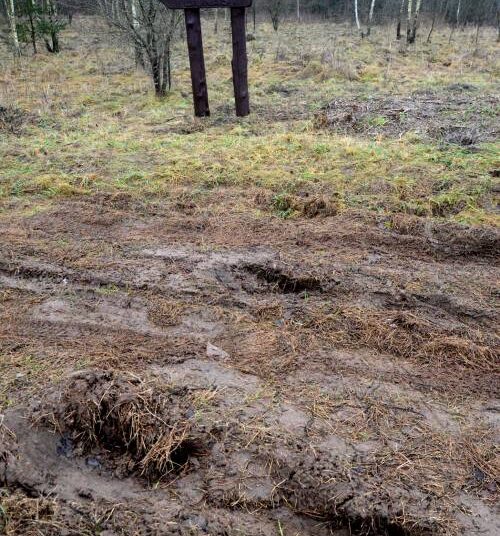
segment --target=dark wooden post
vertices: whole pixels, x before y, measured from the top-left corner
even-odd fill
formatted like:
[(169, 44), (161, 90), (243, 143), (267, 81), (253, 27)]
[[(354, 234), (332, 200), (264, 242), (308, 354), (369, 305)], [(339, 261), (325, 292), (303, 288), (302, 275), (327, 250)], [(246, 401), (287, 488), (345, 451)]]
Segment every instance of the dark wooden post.
[(241, 117), (250, 114), (248, 83), (248, 67), (246, 41), (246, 18), (245, 14), (246, 10), (244, 7), (232, 7), (231, 12), (232, 35), (233, 49), (233, 58), (232, 62), (233, 80), (236, 108), (236, 115)]
[(185, 9), (185, 18), (188, 48), (191, 71), (192, 85), (194, 101), (195, 116), (200, 117), (205, 117), (210, 115), (206, 77), (201, 27), (200, 9), (197, 8), (193, 9)]

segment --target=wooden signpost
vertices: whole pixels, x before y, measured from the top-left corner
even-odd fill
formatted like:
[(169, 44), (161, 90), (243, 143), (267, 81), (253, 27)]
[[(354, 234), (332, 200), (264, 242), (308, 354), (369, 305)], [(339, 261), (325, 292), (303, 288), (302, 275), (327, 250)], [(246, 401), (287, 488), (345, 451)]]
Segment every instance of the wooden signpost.
[(193, 93), (195, 116), (200, 117), (210, 116), (201, 27), (200, 8), (231, 8), (231, 14), (233, 53), (232, 67), (236, 109), (237, 116), (245, 116), (250, 114), (248, 84), (248, 67), (246, 43), (245, 10), (252, 5), (252, 0), (161, 0), (169, 9), (184, 9)]

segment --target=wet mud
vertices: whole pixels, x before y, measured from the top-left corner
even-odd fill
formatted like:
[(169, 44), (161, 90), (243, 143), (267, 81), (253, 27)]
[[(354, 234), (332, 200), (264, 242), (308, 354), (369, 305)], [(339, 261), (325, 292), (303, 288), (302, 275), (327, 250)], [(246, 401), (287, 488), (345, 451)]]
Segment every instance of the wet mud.
[(8, 398), (0, 417), (0, 472), (2, 516), (0, 526), (8, 534), (139, 534), (358, 535), (498, 534), (498, 313), (497, 308), (498, 236), (494, 231), (439, 224), (408, 217), (387, 226), (377, 217), (353, 211), (312, 221), (307, 217), (289, 220), (229, 211), (216, 214), (137, 204), (128, 199), (70, 200), (36, 214), (1, 219), (0, 282), (0, 341), (2, 353), (2, 395)]

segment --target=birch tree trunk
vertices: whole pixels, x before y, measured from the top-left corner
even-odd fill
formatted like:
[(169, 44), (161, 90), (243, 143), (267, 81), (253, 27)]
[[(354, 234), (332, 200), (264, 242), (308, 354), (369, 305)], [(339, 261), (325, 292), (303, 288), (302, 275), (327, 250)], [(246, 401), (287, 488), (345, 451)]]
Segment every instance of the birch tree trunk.
[(301, 19), (301, 7), (300, 0), (296, 0), (296, 7), (297, 19), (300, 23)]
[(373, 18), (376, 1), (377, 0), (371, 0), (371, 2), (369, 16), (367, 28), (367, 36), (370, 36), (371, 32)]
[(452, 28), (451, 32), (450, 33), (449, 42), (450, 44), (455, 30), (457, 28), (458, 28), (460, 22), (461, 6), (461, 0), (458, 0), (455, 23)]
[(407, 19), (407, 26), (406, 30), (407, 36), (407, 43), (411, 43), (412, 20), (413, 14), (413, 0), (408, 0)]
[(360, 32), (361, 37), (363, 37), (363, 33), (361, 29), (360, 21), (359, 17), (358, 0), (354, 0), (354, 4), (355, 16), (356, 23), (359, 34)]
[(15, 7), (14, 0), (4, 0), (4, 2), (8, 19), (11, 38), (11, 42), (14, 54), (16, 57), (20, 56), (20, 48), (17, 27)]
[[(133, 29), (138, 35), (140, 31), (140, 25), (137, 14), (137, 7), (136, 0), (130, 0), (130, 6), (132, 22)], [(144, 68), (144, 59), (141, 47), (139, 45), (136, 41), (134, 47), (135, 55), (135, 59), (136, 67), (140, 67)]]
[(415, 11), (412, 18), (411, 29), (409, 43), (413, 43), (416, 41), (416, 37), (418, 28), (419, 18), (422, 0), (416, 0)]

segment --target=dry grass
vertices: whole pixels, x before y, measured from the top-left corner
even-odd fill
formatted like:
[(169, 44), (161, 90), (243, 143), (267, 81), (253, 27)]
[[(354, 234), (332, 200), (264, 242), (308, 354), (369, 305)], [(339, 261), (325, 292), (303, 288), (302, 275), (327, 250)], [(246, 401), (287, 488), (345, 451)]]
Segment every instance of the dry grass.
[(429, 362), (438, 367), (453, 365), (479, 371), (490, 372), (497, 370), (498, 358), (498, 342), (493, 333), (490, 338), (473, 330), (458, 334), (440, 327), (421, 317), (407, 311), (391, 310), (378, 310), (349, 306), (342, 306), (335, 308), (328, 305), (310, 310), (304, 322), (298, 322), (299, 329), (312, 329), (315, 334), (337, 345), (341, 344), (349, 347), (364, 347), (378, 350), (392, 355)]
[(180, 321), (186, 308), (184, 304), (171, 300), (159, 298), (154, 298), (149, 308), (148, 317), (153, 323), (159, 326), (172, 326), (178, 324)]
[(58, 506), (55, 500), (47, 498), (30, 498), (20, 492), (16, 492), (11, 494), (0, 489), (0, 533), (6, 536), (18, 535), (22, 534), (26, 536), (39, 536), (40, 534), (55, 535), (62, 527), (55, 519), (58, 510)]

